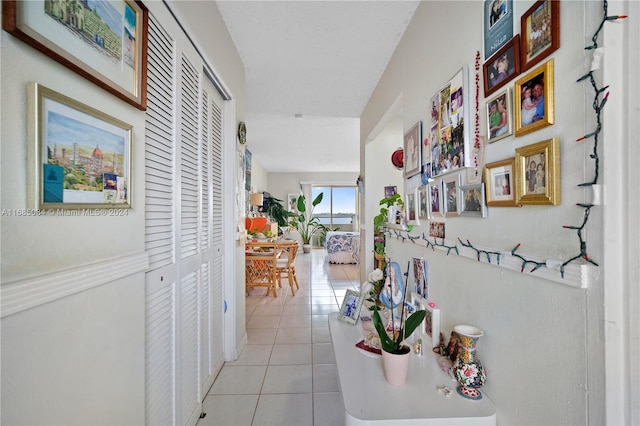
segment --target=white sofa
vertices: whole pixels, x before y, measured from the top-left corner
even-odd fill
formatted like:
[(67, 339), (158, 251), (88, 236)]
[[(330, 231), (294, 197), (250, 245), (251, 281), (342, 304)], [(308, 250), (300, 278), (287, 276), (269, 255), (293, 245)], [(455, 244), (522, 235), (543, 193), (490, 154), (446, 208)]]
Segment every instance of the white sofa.
[(330, 263), (339, 264), (355, 264), (359, 263), (360, 240), (359, 234), (354, 232), (332, 231), (326, 233), (325, 248), (327, 252), (327, 259)]

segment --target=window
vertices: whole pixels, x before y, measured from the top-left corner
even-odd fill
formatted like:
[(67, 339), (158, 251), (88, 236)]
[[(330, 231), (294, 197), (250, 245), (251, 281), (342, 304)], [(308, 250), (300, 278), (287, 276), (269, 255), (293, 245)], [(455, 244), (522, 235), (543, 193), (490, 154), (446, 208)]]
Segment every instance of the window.
[(357, 186), (312, 186), (311, 200), (315, 199), (319, 193), (324, 192), (323, 201), (317, 205), (314, 211), (314, 216), (318, 217), (321, 224), (327, 226), (330, 230), (347, 231), (359, 231), (359, 208)]

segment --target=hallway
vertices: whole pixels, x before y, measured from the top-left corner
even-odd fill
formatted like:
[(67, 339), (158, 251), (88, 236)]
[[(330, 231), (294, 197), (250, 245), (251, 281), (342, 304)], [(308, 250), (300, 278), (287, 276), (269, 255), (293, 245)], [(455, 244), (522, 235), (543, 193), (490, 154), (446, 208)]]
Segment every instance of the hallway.
[(276, 298), (264, 295), (266, 289), (254, 288), (246, 301), (246, 311), (248, 343), (236, 361), (226, 362), (204, 401), (203, 409), (207, 416), (198, 422), (198, 426), (211, 425), (344, 425), (344, 408), (338, 382), (336, 365), (327, 322), (327, 314), (338, 311), (347, 289), (359, 289), (358, 265), (331, 265), (326, 262), (326, 251), (315, 248), (311, 253), (298, 256), (296, 267), (300, 290), (292, 297), (286, 279)]

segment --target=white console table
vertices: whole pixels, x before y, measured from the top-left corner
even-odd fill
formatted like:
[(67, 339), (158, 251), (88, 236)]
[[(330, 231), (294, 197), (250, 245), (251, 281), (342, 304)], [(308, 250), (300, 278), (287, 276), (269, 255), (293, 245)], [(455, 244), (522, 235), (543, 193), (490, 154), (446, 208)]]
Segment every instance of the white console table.
[[(363, 339), (360, 324), (353, 325), (337, 320), (337, 312), (329, 315), (328, 322), (334, 349), (340, 383), (345, 409), (345, 425), (496, 425), (496, 413), (494, 403), (485, 395), (478, 401), (465, 399), (456, 393), (457, 383), (439, 368), (436, 361), (436, 355), (427, 348), (421, 356), (412, 352), (407, 383), (403, 386), (394, 386), (387, 383), (384, 376), (381, 358), (364, 354), (354, 345)], [(447, 386), (451, 391), (450, 396), (446, 396), (437, 389), (442, 386)]]

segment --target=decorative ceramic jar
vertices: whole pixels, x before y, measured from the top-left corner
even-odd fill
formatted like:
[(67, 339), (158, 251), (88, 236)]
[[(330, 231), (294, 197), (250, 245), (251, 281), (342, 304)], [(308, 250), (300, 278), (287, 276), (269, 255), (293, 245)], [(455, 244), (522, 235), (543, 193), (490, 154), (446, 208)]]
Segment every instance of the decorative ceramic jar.
[(484, 333), (481, 329), (467, 325), (459, 325), (454, 327), (454, 331), (459, 335), (459, 345), (458, 356), (453, 366), (452, 370), (455, 378), (460, 385), (456, 391), (463, 397), (474, 400), (478, 400), (483, 397), (479, 389), (484, 385), (486, 378), (485, 370), (476, 355), (476, 345), (478, 340)]

